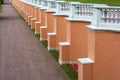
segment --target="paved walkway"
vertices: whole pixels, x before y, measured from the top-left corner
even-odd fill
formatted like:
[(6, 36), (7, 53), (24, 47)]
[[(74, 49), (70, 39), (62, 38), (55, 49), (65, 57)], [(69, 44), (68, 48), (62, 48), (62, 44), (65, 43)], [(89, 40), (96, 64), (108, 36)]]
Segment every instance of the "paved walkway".
[(26, 24), (21, 18), (18, 14), (10, 4), (5, 4), (4, 6), (3, 13), (0, 14), (0, 80), (70, 80), (70, 79), (62, 69), (59, 65), (53, 58), (47, 50), (47, 49), (43, 47), (43, 46), (40, 42), (35, 36), (31, 30), (30, 30)]

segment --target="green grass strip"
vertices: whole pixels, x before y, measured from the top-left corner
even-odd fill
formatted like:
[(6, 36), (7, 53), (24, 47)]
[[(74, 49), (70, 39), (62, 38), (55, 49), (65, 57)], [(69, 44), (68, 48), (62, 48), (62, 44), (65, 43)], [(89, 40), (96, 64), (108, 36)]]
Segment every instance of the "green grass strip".
[(40, 34), (38, 33), (34, 35), (39, 39), (40, 39)]
[(0, 14), (2, 11), (2, 6), (0, 4)]
[(73, 79), (71, 80), (78, 80), (78, 77), (74, 70), (67, 64), (64, 64), (60, 66), (65, 70), (65, 71), (68, 75), (69, 76)]
[(41, 41), (41, 42), (44, 46), (46, 49), (48, 46), (48, 45), (46, 41), (44, 40)]
[(57, 62), (59, 61), (59, 52), (56, 50), (51, 50), (49, 51)]

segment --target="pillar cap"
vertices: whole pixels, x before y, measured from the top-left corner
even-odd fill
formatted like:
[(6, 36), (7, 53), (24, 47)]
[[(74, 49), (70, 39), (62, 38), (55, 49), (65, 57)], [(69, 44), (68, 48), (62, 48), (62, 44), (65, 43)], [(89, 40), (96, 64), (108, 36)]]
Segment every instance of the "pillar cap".
[(89, 58), (79, 58), (78, 61), (82, 64), (91, 64), (95, 62)]

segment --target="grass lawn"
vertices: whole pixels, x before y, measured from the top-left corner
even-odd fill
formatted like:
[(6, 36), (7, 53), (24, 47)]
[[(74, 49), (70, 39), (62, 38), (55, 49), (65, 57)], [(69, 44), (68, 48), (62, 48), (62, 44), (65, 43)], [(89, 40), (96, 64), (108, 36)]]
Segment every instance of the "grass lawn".
[(48, 45), (46, 41), (47, 40), (42, 40), (41, 42), (44, 46), (46, 49)]
[(65, 0), (68, 1), (77, 1), (83, 3), (96, 3), (103, 4), (107, 4), (111, 6), (120, 6), (120, 0)]
[(0, 4), (0, 14), (2, 11), (2, 6)]

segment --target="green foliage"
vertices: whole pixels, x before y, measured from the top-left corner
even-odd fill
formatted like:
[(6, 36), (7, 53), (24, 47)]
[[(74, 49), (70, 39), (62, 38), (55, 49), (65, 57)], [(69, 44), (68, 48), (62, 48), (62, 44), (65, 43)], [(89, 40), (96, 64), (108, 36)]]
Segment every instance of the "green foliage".
[(4, 0), (0, 0), (0, 5), (4, 3)]
[(68, 1), (77, 1), (83, 3), (96, 3), (103, 4), (107, 4), (111, 6), (120, 6), (120, 0), (65, 0)]
[(40, 39), (40, 34), (38, 33), (34, 35), (39, 39)]
[(71, 67), (67, 64), (60, 65), (62, 66), (62, 67), (68, 75), (69, 76), (73, 79), (71, 80), (78, 80), (78, 76), (77, 75)]
[(2, 11), (2, 6), (0, 6), (0, 14)]
[(51, 50), (49, 51), (57, 62), (58, 62), (59, 58), (59, 52), (56, 50)]
[(33, 33), (35, 33), (35, 29), (33, 28), (31, 29)]
[(47, 44), (46, 40), (42, 40), (41, 42), (47, 49), (48, 44)]
[(0, 14), (2, 12), (2, 8), (3, 0), (0, 0)]

